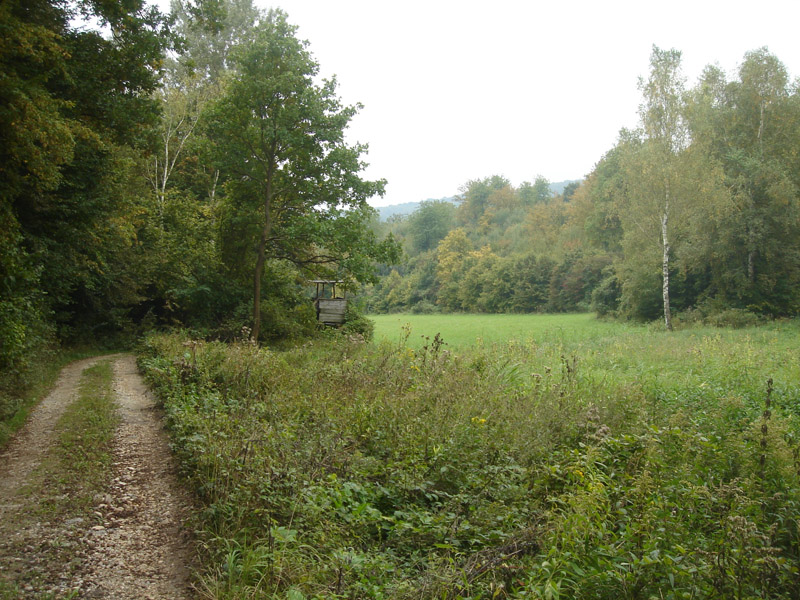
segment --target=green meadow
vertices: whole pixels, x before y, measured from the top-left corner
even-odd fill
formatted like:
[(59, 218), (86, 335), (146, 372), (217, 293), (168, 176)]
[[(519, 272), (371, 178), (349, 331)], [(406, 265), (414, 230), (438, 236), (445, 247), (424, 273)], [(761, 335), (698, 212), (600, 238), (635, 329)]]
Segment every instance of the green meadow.
[(463, 348), (476, 345), (489, 345), (497, 343), (533, 341), (539, 343), (563, 343), (572, 344), (594, 339), (619, 335), (626, 332), (640, 331), (643, 327), (600, 321), (592, 314), (535, 315), (493, 314), (382, 314), (368, 316), (375, 324), (374, 340), (399, 341), (406, 333), (403, 328), (411, 328), (407, 342), (410, 347), (421, 347), (425, 342), (423, 336), (433, 337), (438, 333), (452, 348)]
[(769, 377), (794, 390), (800, 383), (800, 320), (789, 320), (761, 326), (737, 329), (708, 327), (690, 327), (667, 334), (660, 323), (643, 325), (600, 320), (590, 314), (546, 315), (500, 315), (464, 314), (429, 315), (393, 314), (369, 316), (375, 322), (375, 344), (402, 345), (416, 350), (430, 344), (438, 333), (446, 348), (458, 354), (480, 353), (505, 357), (511, 347), (526, 357), (521, 363), (530, 369), (556, 368), (563, 359), (578, 361), (583, 380), (637, 384), (657, 388), (666, 387), (757, 394)]

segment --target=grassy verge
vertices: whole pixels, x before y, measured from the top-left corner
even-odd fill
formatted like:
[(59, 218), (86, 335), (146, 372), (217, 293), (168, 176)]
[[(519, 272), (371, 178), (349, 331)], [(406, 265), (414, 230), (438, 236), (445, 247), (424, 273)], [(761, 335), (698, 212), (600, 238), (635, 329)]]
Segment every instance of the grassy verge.
[(0, 580), (0, 598), (15, 598), (36, 592), (40, 598), (71, 596), (58, 586), (80, 569), (85, 556), (82, 535), (100, 519), (92, 510), (95, 495), (105, 491), (111, 469), (111, 443), (118, 422), (111, 383), (113, 375), (110, 363), (104, 362), (85, 370), (81, 379), (79, 396), (65, 411), (56, 426), (56, 441), (46, 452), (30, 483), (19, 498), (20, 508), (6, 515), (14, 517), (0, 524), (0, 533), (8, 542), (0, 552), (0, 563), (8, 566)]
[(200, 518), (205, 546), (205, 585), (210, 598), (602, 598), (797, 597), (800, 592), (800, 534), (797, 518), (800, 495), (800, 381), (798, 322), (735, 331), (698, 329), (666, 334), (641, 327), (574, 334), (450, 349), (429, 329), (421, 347), (410, 347), (408, 331), (394, 341), (370, 346), (345, 339), (279, 353), (246, 345), (190, 344), (178, 336), (152, 336), (142, 363), (165, 405), (183, 468), (204, 503)]

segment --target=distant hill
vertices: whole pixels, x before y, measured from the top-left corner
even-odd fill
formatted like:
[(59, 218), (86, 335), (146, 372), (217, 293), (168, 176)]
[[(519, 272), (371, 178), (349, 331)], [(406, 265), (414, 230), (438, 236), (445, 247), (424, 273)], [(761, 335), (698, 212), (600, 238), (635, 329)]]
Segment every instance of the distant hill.
[[(420, 206), (421, 202), (407, 202), (405, 203), (397, 204), (380, 207), (375, 207), (379, 212), (381, 222), (382, 221), (387, 221), (391, 216), (398, 215), (408, 215), (414, 212)], [(454, 198), (447, 198), (441, 200), (454, 200)]]
[[(379, 213), (381, 221), (385, 221), (395, 215), (409, 215), (419, 208), (422, 201), (410, 202), (379, 207), (376, 207)], [(550, 189), (555, 194), (562, 194), (566, 186), (574, 182), (579, 182), (582, 180), (567, 180), (565, 181), (550, 183)], [(430, 201), (434, 200), (455, 202), (457, 197), (453, 196), (437, 199), (430, 198), (425, 201)]]
[(550, 183), (550, 187), (551, 191), (555, 194), (562, 194), (567, 185), (574, 183), (579, 183), (583, 180), (580, 179), (576, 180), (567, 180), (559, 182)]

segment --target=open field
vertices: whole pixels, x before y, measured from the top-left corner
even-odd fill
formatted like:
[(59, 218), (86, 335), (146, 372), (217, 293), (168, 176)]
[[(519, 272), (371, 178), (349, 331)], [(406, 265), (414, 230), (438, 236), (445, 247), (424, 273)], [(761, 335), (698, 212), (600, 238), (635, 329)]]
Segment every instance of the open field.
[(406, 344), (417, 349), (425, 343), (421, 336), (433, 337), (438, 333), (452, 348), (462, 348), (475, 345), (490, 345), (496, 343), (504, 343), (514, 340), (521, 342), (533, 341), (537, 343), (573, 343), (611, 336), (617, 336), (626, 332), (640, 331), (644, 327), (597, 320), (592, 314), (535, 315), (494, 314), (383, 314), (368, 316), (375, 324), (375, 341), (385, 340), (398, 341), (404, 334), (403, 327), (410, 326), (411, 332)]
[(667, 333), (657, 324), (647, 326), (598, 320), (592, 314), (546, 315), (482, 315), (474, 314), (428, 315), (370, 315), (375, 324), (375, 343), (401, 344), (416, 350), (427, 344), (439, 333), (447, 349), (457, 353), (479, 352), (505, 361), (510, 349), (524, 358), (514, 362), (532, 370), (557, 369), (564, 358), (575, 358), (580, 365), (581, 377), (586, 381), (624, 384), (634, 382), (649, 390), (673, 389), (699, 396), (726, 393), (760, 395), (767, 378), (774, 377), (777, 386), (785, 385), (794, 390), (790, 397), (800, 399), (800, 321), (777, 322), (769, 325), (734, 330), (709, 327), (696, 327)]
[[(341, 336), (281, 353), (252, 346), (187, 341), (179, 336), (152, 336), (141, 361), (168, 412), (175, 447), (204, 508), (198, 518), (205, 563), (202, 586), (213, 598), (474, 598), (795, 598), (800, 594), (800, 325), (796, 320), (741, 330), (689, 329), (668, 334), (653, 328), (598, 322), (580, 314), (554, 317), (509, 318), (506, 331), (526, 331), (517, 341), (449, 344), (446, 332), (500, 332), (503, 319), (454, 316), (412, 322), (413, 332), (367, 345)], [(448, 346), (433, 341), (440, 331)]]

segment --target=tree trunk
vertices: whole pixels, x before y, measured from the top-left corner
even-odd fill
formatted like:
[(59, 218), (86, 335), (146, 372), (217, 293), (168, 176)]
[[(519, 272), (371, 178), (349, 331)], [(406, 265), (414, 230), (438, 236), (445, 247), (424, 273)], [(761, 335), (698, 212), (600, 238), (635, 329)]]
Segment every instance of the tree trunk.
[(754, 259), (757, 246), (757, 236), (756, 229), (754, 225), (756, 221), (756, 206), (753, 189), (748, 185), (749, 207), (750, 213), (746, 227), (748, 252), (747, 255), (747, 278), (752, 287), (755, 281), (755, 263)]
[(260, 326), (261, 316), (260, 312), (261, 282), (266, 254), (265, 250), (266, 246), (266, 242), (269, 234), (269, 221), (263, 228), (259, 244), (254, 276), (254, 294), (253, 317), (253, 328), (251, 335), (253, 341), (257, 341), (260, 333)]
[(213, 180), (210, 188), (208, 194), (208, 198), (211, 205), (213, 206), (215, 201), (216, 190), (218, 182), (220, 172), (217, 168), (214, 172)]
[(261, 282), (266, 256), (266, 246), (271, 230), (271, 213), (272, 179), (272, 168), (267, 175), (266, 189), (264, 205), (264, 224), (259, 242), (254, 277), (253, 320), (252, 340), (257, 342), (260, 334), (261, 318), (260, 308), (261, 290)]
[(670, 197), (669, 194), (669, 184), (667, 183), (666, 189), (664, 211), (661, 218), (662, 250), (663, 248), (662, 263), (662, 267), (663, 283), (662, 290), (665, 326), (668, 331), (672, 331), (670, 302), (669, 289), (669, 267), (670, 247), (668, 239), (668, 218)]

